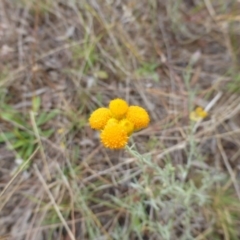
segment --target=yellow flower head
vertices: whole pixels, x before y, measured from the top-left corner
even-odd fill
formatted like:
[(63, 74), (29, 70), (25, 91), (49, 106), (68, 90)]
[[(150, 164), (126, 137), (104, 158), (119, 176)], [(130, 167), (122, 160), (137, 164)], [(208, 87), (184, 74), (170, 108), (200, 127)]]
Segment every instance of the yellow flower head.
[(128, 105), (126, 101), (122, 99), (116, 98), (118, 99), (111, 100), (109, 104), (109, 108), (113, 115), (116, 119), (120, 119), (124, 118), (128, 110)]
[(101, 133), (100, 136), (102, 142), (105, 147), (112, 149), (119, 149), (124, 148), (127, 143), (128, 139), (128, 137), (127, 133), (123, 127), (119, 124), (112, 124), (114, 125), (108, 124)]
[(107, 108), (98, 108), (98, 109), (94, 111), (91, 115), (89, 119), (89, 121), (91, 128), (98, 130), (100, 130), (104, 128), (107, 122), (111, 117), (111, 111)]
[(198, 115), (203, 118), (206, 118), (208, 114), (202, 107), (197, 107), (196, 110), (195, 110)]
[(110, 118), (107, 122), (105, 127), (110, 125), (114, 125), (114, 126), (118, 124), (120, 122), (118, 120), (114, 118)]
[(193, 121), (199, 121), (207, 117), (208, 113), (201, 107), (197, 107), (194, 111), (191, 112), (189, 118)]
[(134, 130), (134, 124), (130, 121), (127, 119), (122, 119), (119, 123), (125, 130), (127, 133), (129, 137), (133, 132)]
[(126, 117), (128, 120), (134, 124), (134, 129), (137, 130), (147, 127), (150, 121), (150, 120), (149, 116), (147, 112), (144, 108), (137, 106), (130, 106), (128, 109), (128, 111)]

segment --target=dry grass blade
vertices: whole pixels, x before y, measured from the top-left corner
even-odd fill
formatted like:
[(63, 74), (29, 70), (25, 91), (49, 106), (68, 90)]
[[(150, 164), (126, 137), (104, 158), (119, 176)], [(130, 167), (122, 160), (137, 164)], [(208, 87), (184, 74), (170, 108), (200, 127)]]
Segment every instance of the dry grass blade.
[(38, 141), (39, 147), (40, 145), (40, 150), (44, 165), (45, 170), (48, 180), (52, 179), (51, 178), (50, 172), (48, 166), (48, 165), (44, 151), (41, 139), (38, 128), (36, 122), (34, 114), (35, 113), (31, 111), (30, 113), (30, 117), (33, 128), (34, 134), (35, 134)]
[(222, 156), (222, 158), (231, 178), (233, 186), (234, 186), (235, 190), (239, 200), (240, 202), (240, 190), (239, 185), (236, 178), (235, 174), (232, 169), (231, 165), (229, 163), (228, 158), (222, 146), (221, 140), (219, 139), (217, 139), (218, 147)]
[(37, 166), (35, 164), (34, 166), (35, 172), (43, 186), (43, 187), (48, 195), (49, 198), (59, 218), (63, 224), (71, 240), (76, 240), (66, 221), (61, 213), (59, 208), (57, 204), (45, 181), (44, 178), (40, 172)]
[(4, 195), (6, 191), (9, 187), (14, 181), (22, 171), (24, 168), (25, 170), (25, 168), (33, 158), (35, 156), (39, 149), (39, 148), (40, 147), (36, 148), (32, 155), (29, 157), (30, 158), (26, 160), (14, 175), (11, 179), (12, 180), (9, 180), (7, 184), (4, 188), (0, 194), (0, 198)]

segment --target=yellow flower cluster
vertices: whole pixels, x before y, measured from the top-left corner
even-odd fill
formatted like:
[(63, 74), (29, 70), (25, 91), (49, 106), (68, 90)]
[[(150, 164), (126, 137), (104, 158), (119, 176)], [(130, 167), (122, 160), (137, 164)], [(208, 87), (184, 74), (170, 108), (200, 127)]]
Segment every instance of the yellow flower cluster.
[(112, 149), (120, 149), (125, 147), (128, 141), (129, 136), (135, 131), (137, 131), (148, 126), (150, 120), (149, 116), (147, 112), (144, 108), (137, 106), (128, 106), (128, 104), (125, 100), (117, 98), (109, 102), (109, 108), (99, 108), (92, 113), (89, 119), (89, 123), (92, 128), (101, 131), (100, 137), (102, 142), (105, 147)]

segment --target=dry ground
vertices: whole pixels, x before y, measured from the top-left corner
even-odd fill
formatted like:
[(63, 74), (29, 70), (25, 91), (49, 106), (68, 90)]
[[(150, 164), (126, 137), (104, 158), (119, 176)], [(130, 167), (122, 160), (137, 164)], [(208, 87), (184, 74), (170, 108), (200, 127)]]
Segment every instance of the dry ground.
[[(1, 0), (0, 5), (0, 204), (0, 239), (27, 240), (72, 239), (150, 239), (162, 240), (191, 239), (229, 240), (240, 239), (240, 103), (240, 26), (240, 0), (128, 0), (121, 1), (105, 0)], [(100, 143), (98, 133), (89, 128), (88, 119), (91, 112), (100, 106), (107, 106), (110, 100), (117, 97), (124, 98), (131, 104), (144, 106), (151, 116), (151, 123), (148, 128), (137, 133), (132, 137), (129, 146), (135, 146), (119, 151), (106, 150)], [(196, 123), (190, 121), (189, 114), (197, 105), (208, 109), (208, 118)]]

